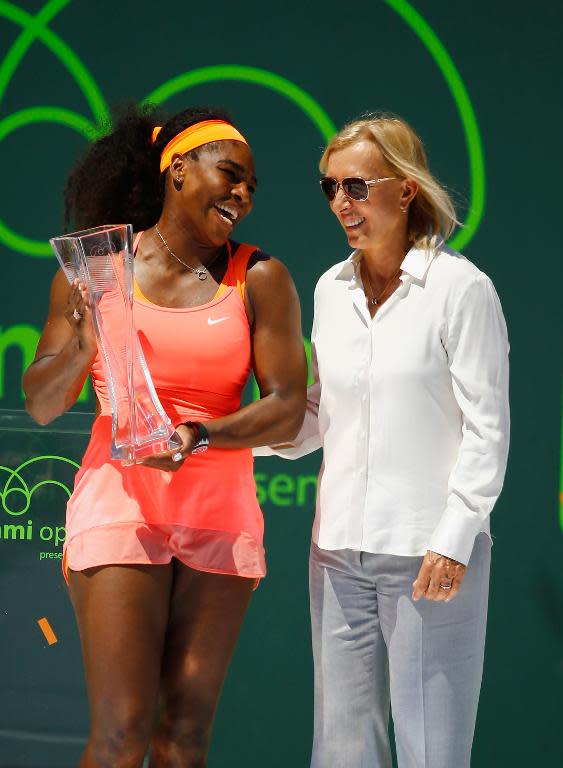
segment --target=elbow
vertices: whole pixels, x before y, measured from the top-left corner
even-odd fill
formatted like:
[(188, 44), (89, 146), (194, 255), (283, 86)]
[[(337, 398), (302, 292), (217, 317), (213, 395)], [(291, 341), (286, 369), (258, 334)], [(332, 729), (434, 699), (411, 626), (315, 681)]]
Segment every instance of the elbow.
[(302, 397), (297, 403), (292, 402), (291, 407), (288, 411), (286, 417), (283, 421), (284, 429), (282, 439), (284, 441), (290, 442), (295, 439), (298, 435), (304, 422), (306, 409), (306, 398)]
[(23, 376), (22, 385), (25, 397), (25, 409), (31, 418), (41, 426), (46, 426), (64, 413), (73, 405), (76, 400), (79, 390), (67, 392), (63, 392), (45, 384), (40, 377), (28, 375), (30, 368)]
[(303, 413), (293, 417), (292, 421), (288, 425), (288, 439), (293, 440), (297, 437), (300, 431), (304, 421), (305, 412), (303, 409)]
[(59, 414), (53, 413), (44, 408), (38, 407), (31, 399), (27, 398), (25, 402), (25, 408), (30, 417), (38, 424), (42, 426), (45, 426), (52, 422)]
[(25, 398), (24, 405), (25, 409), (28, 414), (34, 421), (42, 426), (48, 424), (51, 419), (47, 418), (36, 399), (31, 396), (34, 389), (32, 380), (29, 375), (32, 365), (24, 374), (22, 380), (22, 387)]

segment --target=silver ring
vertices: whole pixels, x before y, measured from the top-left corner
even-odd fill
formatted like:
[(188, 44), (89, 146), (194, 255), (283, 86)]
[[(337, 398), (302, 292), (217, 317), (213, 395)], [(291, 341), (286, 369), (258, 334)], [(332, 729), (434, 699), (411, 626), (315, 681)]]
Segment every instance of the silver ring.
[(172, 460), (175, 462), (177, 462), (183, 459), (183, 456), (181, 452), (176, 452), (176, 453), (172, 455)]
[(452, 585), (451, 583), (449, 584), (441, 584), (438, 586), (442, 589), (447, 591), (448, 590), (452, 589)]
[(72, 315), (74, 319), (78, 321), (82, 319), (82, 315), (79, 313), (77, 309), (74, 309)]

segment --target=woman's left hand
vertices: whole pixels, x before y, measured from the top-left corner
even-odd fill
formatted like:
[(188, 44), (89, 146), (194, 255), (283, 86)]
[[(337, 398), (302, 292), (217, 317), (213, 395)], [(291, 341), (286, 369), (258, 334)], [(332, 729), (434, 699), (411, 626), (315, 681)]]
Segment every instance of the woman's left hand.
[(188, 458), (195, 442), (195, 434), (193, 430), (185, 425), (181, 424), (176, 429), (176, 433), (182, 441), (182, 445), (177, 449), (150, 456), (139, 462), (141, 465), (165, 471), (169, 471), (176, 472), (183, 464), (186, 458)]
[(435, 552), (427, 551), (416, 580), (413, 583), (413, 600), (418, 600), (423, 597), (428, 600), (449, 602), (457, 595), (465, 574), (466, 566), (459, 562)]

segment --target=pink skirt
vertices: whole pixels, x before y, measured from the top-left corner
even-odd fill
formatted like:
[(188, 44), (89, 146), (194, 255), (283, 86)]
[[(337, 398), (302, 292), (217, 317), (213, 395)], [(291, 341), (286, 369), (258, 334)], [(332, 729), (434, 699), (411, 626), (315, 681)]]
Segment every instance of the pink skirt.
[(260, 579), (266, 574), (263, 540), (263, 517), (256, 498), (251, 450), (232, 451), (213, 449), (188, 457), (177, 473), (167, 472), (138, 465), (124, 467), (118, 462), (110, 461), (111, 417), (99, 416), (95, 421), (90, 442), (76, 477), (74, 491), (67, 505), (67, 535), (64, 550), (63, 568), (78, 571), (102, 565), (170, 563), (172, 556), (196, 570)]

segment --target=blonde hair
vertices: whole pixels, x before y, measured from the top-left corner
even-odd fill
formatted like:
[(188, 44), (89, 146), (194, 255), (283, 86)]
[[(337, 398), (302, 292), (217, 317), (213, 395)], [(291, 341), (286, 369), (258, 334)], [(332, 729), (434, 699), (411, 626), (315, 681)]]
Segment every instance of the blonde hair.
[(371, 114), (346, 125), (334, 136), (326, 148), (320, 160), (320, 171), (325, 174), (330, 155), (336, 151), (366, 139), (372, 142), (378, 147), (387, 163), (397, 176), (411, 179), (418, 184), (418, 190), (409, 207), (408, 230), (409, 239), (416, 247), (435, 248), (440, 234), (446, 239), (450, 237), (456, 226), (460, 226), (453, 203), (447, 191), (430, 173), (422, 141), (407, 122), (396, 116), (384, 114)]

